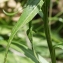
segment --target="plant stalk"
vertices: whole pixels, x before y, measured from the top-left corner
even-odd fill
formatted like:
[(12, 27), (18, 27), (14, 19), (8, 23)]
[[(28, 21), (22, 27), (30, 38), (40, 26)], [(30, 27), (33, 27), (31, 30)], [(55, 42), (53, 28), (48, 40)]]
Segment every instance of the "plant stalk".
[(32, 21), (30, 21), (29, 24), (29, 29), (27, 31), (27, 35), (31, 43), (31, 48), (33, 51), (33, 41), (32, 36), (33, 38), (32, 27)]
[(33, 40), (33, 36), (32, 25), (32, 21), (30, 21), (29, 24), (29, 28), (27, 32), (28, 37), (31, 43), (31, 47), (33, 48), (31, 48), (35, 56), (38, 61), (38, 63), (39, 63), (39, 61), (36, 53), (34, 47)]
[(50, 2), (50, 0), (44, 0), (43, 9), (42, 7), (43, 13), (43, 18), (44, 24), (45, 34), (47, 39), (47, 43), (49, 48), (51, 59), (52, 63), (56, 63), (55, 50), (52, 44), (52, 42), (50, 32), (49, 24), (48, 13), (48, 9)]

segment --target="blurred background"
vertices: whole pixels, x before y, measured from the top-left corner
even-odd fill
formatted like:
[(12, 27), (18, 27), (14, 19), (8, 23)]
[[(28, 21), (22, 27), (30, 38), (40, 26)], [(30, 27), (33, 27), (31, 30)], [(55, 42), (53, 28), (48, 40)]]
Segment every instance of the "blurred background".
[[(27, 0), (0, 0), (0, 63), (3, 63), (3, 60), (4, 56), (7, 43), (7, 39), (8, 40), (11, 33), (11, 31), (14, 25), (15, 25), (22, 13), (24, 8), (25, 3), (26, 5)], [(49, 9), (49, 14), (50, 12), (49, 18), (50, 22), (49, 24), (51, 27), (51, 34), (53, 45), (57, 46), (55, 47), (56, 57), (57, 63), (63, 63), (63, 0), (52, 0), (52, 8)], [(50, 61), (50, 56), (47, 43), (44, 31), (44, 26), (43, 21), (40, 17), (39, 15), (36, 15), (32, 21), (33, 33), (33, 40), (34, 46), (36, 53), (40, 54), (43, 58), (44, 57), (47, 61)], [(19, 45), (11, 44), (11, 46), (10, 46), (8, 54), (7, 63), (34, 63), (32, 60), (24, 55), (22, 50), (20, 50), (22, 49), (17, 46)], [(26, 32), (28, 29), (28, 25), (26, 25), (18, 31), (14, 38), (12, 42), (14, 43), (17, 42), (20, 44), (22, 44), (30, 48), (30, 43), (28, 38)], [(14, 14), (16, 15), (9, 16), (4, 13), (3, 10), (4, 10), (9, 13), (17, 12), (18, 10), (18, 13)]]

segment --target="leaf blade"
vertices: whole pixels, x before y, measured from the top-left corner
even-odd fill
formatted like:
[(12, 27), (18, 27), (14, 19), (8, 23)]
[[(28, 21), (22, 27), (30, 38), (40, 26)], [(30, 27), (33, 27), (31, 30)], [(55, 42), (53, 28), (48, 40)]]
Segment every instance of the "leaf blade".
[(10, 38), (9, 38), (6, 50), (4, 61), (4, 63), (6, 63), (7, 53), (8, 55), (8, 50), (12, 41), (13, 38), (16, 33), (19, 29), (21, 27), (22, 27), (34, 18), (34, 17), (39, 11), (38, 7), (41, 8), (39, 7), (43, 5), (43, 0), (32, 0), (32, 1), (24, 10), (20, 18), (17, 23), (12, 30), (12, 32)]

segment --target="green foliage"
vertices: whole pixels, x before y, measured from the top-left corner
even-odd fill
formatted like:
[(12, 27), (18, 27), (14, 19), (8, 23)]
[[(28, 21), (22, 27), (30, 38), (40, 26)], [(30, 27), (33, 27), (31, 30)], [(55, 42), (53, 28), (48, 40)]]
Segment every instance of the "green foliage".
[(4, 63), (6, 62), (7, 55), (9, 47), (11, 43), (14, 36), (19, 29), (19, 28), (24, 26), (26, 24), (31, 20), (33, 19), (35, 15), (39, 12), (40, 6), (44, 5), (43, 4), (43, 1), (41, 0), (36, 0), (38, 1), (34, 0), (33, 2), (33, 0), (29, 3), (28, 4), (26, 8), (25, 8), (20, 18), (17, 23), (14, 27), (12, 31), (12, 33), (8, 41), (8, 46), (7, 44), (6, 52), (4, 60)]
[[(1, 56), (0, 61), (0, 63), (4, 63), (2, 62), (7, 63), (48, 63), (51, 62), (47, 59), (50, 59), (50, 55), (49, 51), (50, 53), (49, 45), (47, 45), (48, 43), (46, 40), (46, 35), (44, 31), (44, 23), (43, 25), (44, 21), (46, 26), (47, 23), (46, 24), (45, 20), (47, 21), (48, 19), (48, 17), (47, 12), (44, 12), (47, 11), (48, 11), (50, 0), (27, 0), (26, 1), (24, 0), (17, 0), (16, 3), (19, 2), (21, 2), (22, 5), (24, 10), (19, 19), (17, 22), (17, 23), (12, 20), (12, 17), (17, 13), (18, 15), (18, 11), (9, 13), (5, 11), (4, 12), (6, 15), (6, 19), (4, 18), (0, 18), (0, 58)], [(62, 16), (62, 12), (59, 12), (59, 13), (52, 17), (53, 16), (49, 17), (50, 23), (51, 21), (50, 25), (52, 26), (51, 29), (51, 36), (52, 44), (53, 44), (52, 48), (50, 47), (52, 49), (54, 46), (55, 50), (56, 58), (60, 60), (63, 60), (62, 57), (63, 59), (63, 41), (62, 37), (63, 38), (61, 34), (62, 34), (63, 25), (62, 24), (63, 22), (61, 14)], [(46, 4), (47, 10), (44, 11), (44, 10), (45, 8), (43, 3), (45, 3), (45, 1), (46, 1), (47, 5)], [(47, 32), (48, 27), (47, 25), (45, 31)], [(48, 34), (47, 36), (49, 36), (50, 32), (50, 30)], [(47, 40), (50, 40), (50, 38), (48, 39), (47, 37)], [(50, 51), (52, 52), (54, 50)], [(55, 55), (53, 54), (52, 54), (53, 56)], [(4, 58), (5, 55), (5, 60)], [(54, 60), (53, 58), (52, 61)], [(44, 20), (43, 18), (44, 16)], [(6, 50), (6, 54), (5, 52)], [(52, 63), (54, 63), (53, 61)]]
[(47, 5), (51, 3), (46, 0), (44, 2), (44, 4), (42, 9), (43, 11), (43, 17), (44, 25), (45, 33), (47, 40), (47, 42), (49, 49), (51, 57), (51, 59), (52, 63), (56, 63), (56, 59), (55, 52), (55, 48), (53, 47), (51, 38), (50, 31), (49, 23), (48, 14), (48, 8), (49, 6)]
[(18, 11), (17, 11), (13, 13), (7, 13), (4, 9), (3, 11), (4, 13), (9, 16), (12, 16), (18, 13)]

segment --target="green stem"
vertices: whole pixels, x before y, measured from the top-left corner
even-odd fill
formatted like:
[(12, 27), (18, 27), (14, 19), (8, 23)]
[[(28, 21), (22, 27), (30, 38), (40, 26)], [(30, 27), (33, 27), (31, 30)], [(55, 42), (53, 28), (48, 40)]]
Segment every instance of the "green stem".
[(52, 63), (56, 63), (56, 60), (54, 47), (53, 47), (51, 38), (50, 33), (49, 23), (48, 16), (48, 7), (50, 6), (48, 6), (50, 2), (50, 0), (44, 0), (44, 4), (42, 9), (43, 11), (43, 16), (44, 24), (45, 32), (46, 36), (49, 49), (51, 57), (51, 59)]
[[(34, 48), (33, 40), (33, 36), (32, 25), (32, 21), (30, 21), (29, 24), (29, 28), (27, 32), (28, 37), (31, 43), (32, 48), (31, 48), (37, 60), (38, 60), (38, 58)], [(37, 62), (39, 63), (39, 61)]]
[(32, 36), (33, 38), (32, 29), (32, 21), (30, 21), (29, 24), (29, 29), (27, 30), (27, 34), (29, 39), (31, 43), (32, 48), (31, 48), (33, 51), (33, 41)]

